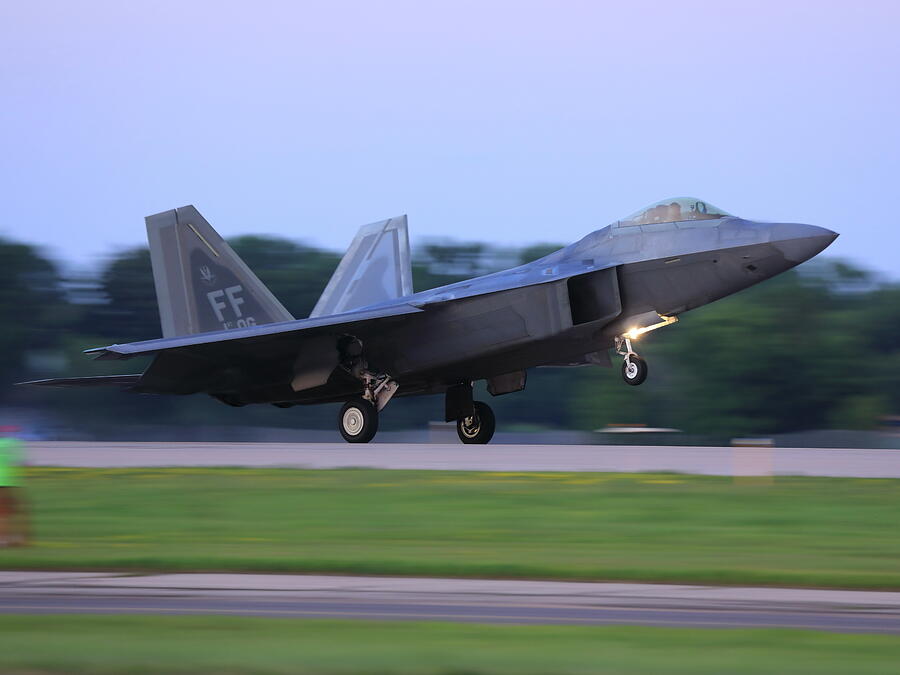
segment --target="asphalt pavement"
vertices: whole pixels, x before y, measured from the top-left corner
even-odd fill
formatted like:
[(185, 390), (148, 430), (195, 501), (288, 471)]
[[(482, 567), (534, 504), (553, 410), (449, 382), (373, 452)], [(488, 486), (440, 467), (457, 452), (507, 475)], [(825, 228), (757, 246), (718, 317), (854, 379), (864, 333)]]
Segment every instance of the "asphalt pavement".
[(28, 463), (38, 466), (98, 467), (230, 466), (253, 467), (288, 467), (318, 469), (349, 468), (497, 471), (632, 472), (674, 472), (696, 474), (736, 476), (800, 475), (871, 478), (900, 478), (900, 449), (834, 449), (738, 447), (571, 445), (498, 445), (476, 446), (458, 444), (392, 443), (373, 443), (362, 445), (319, 443), (241, 443), (33, 442), (28, 444)]
[(333, 618), (527, 624), (619, 624), (715, 628), (742, 627), (792, 627), (826, 631), (900, 634), (900, 592), (883, 592), (804, 589), (501, 580), (285, 575), (211, 574), (121, 575), (106, 573), (48, 572), (0, 572), (0, 613), (139, 614), (204, 614), (307, 618)]

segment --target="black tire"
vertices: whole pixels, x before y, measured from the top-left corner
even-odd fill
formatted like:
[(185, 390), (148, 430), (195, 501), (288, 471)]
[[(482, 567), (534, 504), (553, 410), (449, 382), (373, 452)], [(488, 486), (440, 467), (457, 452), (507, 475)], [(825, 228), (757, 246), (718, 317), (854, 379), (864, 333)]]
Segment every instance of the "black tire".
[(373, 439), (378, 429), (379, 414), (374, 405), (365, 399), (357, 398), (346, 402), (342, 408), (338, 417), (338, 427), (344, 440), (350, 443), (367, 443)]
[(623, 361), (622, 368), (622, 376), (625, 382), (630, 385), (635, 386), (639, 385), (645, 381), (648, 373), (647, 361), (636, 355), (632, 355), (629, 359)]
[(464, 418), (457, 420), (457, 430), (460, 440), (465, 444), (488, 444), (493, 437), (495, 429), (495, 417), (491, 408), (483, 402), (475, 401), (473, 405), (475, 414), (471, 417)]

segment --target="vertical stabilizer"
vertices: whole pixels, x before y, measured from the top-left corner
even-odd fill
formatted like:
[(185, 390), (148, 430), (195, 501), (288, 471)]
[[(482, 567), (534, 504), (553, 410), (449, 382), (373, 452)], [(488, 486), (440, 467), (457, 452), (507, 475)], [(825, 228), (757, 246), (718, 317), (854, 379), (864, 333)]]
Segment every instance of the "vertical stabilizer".
[(290, 314), (193, 206), (186, 206), (146, 217), (146, 223), (163, 336), (170, 337), (265, 324), (294, 319)]
[(407, 217), (404, 215), (364, 226), (360, 229), (322, 294), (310, 316), (315, 317), (335, 314), (406, 296), (412, 295), (412, 273), (407, 225)]

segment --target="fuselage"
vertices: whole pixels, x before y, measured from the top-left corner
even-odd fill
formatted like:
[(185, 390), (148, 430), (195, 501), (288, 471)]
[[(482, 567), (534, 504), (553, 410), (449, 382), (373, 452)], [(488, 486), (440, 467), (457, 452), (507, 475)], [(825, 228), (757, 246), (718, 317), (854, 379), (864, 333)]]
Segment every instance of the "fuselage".
[[(454, 383), (494, 378), (537, 366), (609, 362), (608, 352), (618, 334), (659, 320), (659, 316), (676, 316), (741, 290), (787, 270), (816, 255), (838, 236), (832, 231), (812, 225), (756, 222), (734, 217), (643, 224), (615, 223), (536, 261), (496, 273), (413, 294), (398, 300), (427, 310), (365, 340), (368, 363), (398, 380), (401, 394), (439, 392)], [(320, 400), (321, 392), (298, 393), (298, 399)], [(339, 386), (334, 391), (335, 401), (346, 394)]]
[(721, 219), (624, 226), (613, 224), (593, 232), (580, 240), (533, 262), (491, 274), (416, 293), (401, 300), (416, 305), (425, 305), (528, 285), (546, 283), (559, 279), (617, 266), (658, 261), (671, 266), (677, 256), (694, 256), (720, 252), (726, 255), (733, 249), (755, 247), (753, 251), (742, 251), (739, 258), (746, 261), (744, 271), (735, 280), (740, 290), (793, 267), (817, 254), (831, 243), (838, 235), (830, 230), (812, 225), (789, 223), (769, 223), (750, 221), (735, 217)]

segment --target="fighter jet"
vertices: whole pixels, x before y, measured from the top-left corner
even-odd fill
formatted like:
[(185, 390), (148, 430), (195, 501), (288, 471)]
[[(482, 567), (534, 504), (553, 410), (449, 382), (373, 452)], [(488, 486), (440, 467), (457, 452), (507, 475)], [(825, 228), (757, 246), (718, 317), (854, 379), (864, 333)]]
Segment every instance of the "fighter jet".
[(645, 381), (649, 368), (635, 348), (639, 336), (677, 321), (682, 314), (775, 276), (817, 255), (839, 236), (828, 229), (806, 224), (757, 222), (735, 217), (699, 199), (679, 198), (660, 201), (540, 259), (507, 270), (429, 290), (413, 293), (406, 215), (362, 226), (308, 318), (295, 320), (192, 205), (146, 217), (146, 221), (163, 338), (85, 350), (103, 360), (153, 356), (151, 364), (141, 374), (40, 380), (29, 384), (75, 387), (112, 385), (143, 394), (205, 394), (231, 406), (270, 404), (280, 407), (335, 402), (344, 403), (337, 420), (341, 436), (350, 443), (368, 443), (377, 433), (380, 415), (393, 397), (443, 393), (445, 421), (456, 422), (459, 440), (470, 445), (490, 442), (496, 426), (491, 406), (473, 399), (473, 383), (484, 380), (492, 397), (525, 389), (527, 369), (541, 366), (612, 365), (610, 350), (620, 357), (622, 377), (629, 386)]

